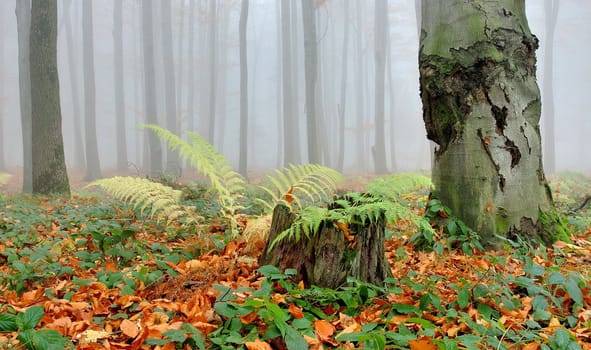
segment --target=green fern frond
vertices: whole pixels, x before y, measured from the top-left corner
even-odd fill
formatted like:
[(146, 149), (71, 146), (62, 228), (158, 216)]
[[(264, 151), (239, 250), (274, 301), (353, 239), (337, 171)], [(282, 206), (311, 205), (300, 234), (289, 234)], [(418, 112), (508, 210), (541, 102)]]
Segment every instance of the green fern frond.
[[(322, 202), (325, 198), (329, 198), (336, 190), (337, 184), (343, 180), (343, 176), (337, 171), (328, 167), (314, 164), (295, 165), (291, 164), (281, 170), (275, 170), (275, 175), (268, 175), (267, 180), (268, 184), (259, 186), (270, 195), (270, 200), (265, 201), (261, 200), (270, 210), (280, 203), (301, 208), (306, 204)], [(284, 197), (289, 193), (291, 196), (292, 204), (288, 203)]]
[(167, 130), (156, 125), (148, 124), (142, 124), (142, 126), (151, 130), (162, 140), (167, 144), (170, 150), (174, 151), (178, 150), (180, 159), (185, 160), (201, 174), (208, 178), (212, 187), (217, 191), (219, 203), (222, 207), (225, 216), (231, 216), (235, 214), (237, 210), (241, 208), (240, 202), (246, 189), (247, 183), (245, 179), (229, 165), (229, 161), (210, 144), (197, 134), (189, 131), (187, 132), (188, 142), (177, 135)]
[(90, 183), (84, 187), (99, 187), (117, 199), (128, 202), (142, 213), (149, 208), (149, 213), (150, 217), (165, 218), (169, 221), (177, 219), (185, 216), (192, 220), (197, 220), (197, 216), (192, 213), (190, 209), (180, 204), (180, 201), (182, 192), (161, 184), (144, 178), (115, 176), (116, 177), (97, 180)]
[(381, 198), (392, 201), (400, 201), (403, 194), (420, 191), (428, 192), (433, 187), (430, 178), (419, 174), (409, 173), (400, 173), (378, 178), (366, 186), (368, 193)]

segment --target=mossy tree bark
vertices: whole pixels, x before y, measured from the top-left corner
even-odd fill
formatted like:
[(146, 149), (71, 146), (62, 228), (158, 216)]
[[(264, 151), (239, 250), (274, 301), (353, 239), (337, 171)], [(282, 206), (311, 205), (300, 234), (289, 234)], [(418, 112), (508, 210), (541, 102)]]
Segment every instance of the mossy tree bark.
[(260, 266), (269, 264), (279, 267), (282, 271), (288, 268), (296, 269), (298, 273), (295, 278), (303, 281), (306, 286), (314, 285), (334, 289), (345, 284), (348, 276), (378, 285), (382, 285), (385, 278), (391, 276), (391, 271), (384, 253), (385, 227), (385, 218), (384, 214), (377, 221), (362, 223), (349, 223), (347, 231), (355, 240), (349, 240), (334, 222), (324, 221), (317, 232), (311, 234), (309, 238), (303, 235), (299, 241), (288, 239), (279, 242), (271, 250), (269, 247), (277, 236), (292, 225), (296, 216), (286, 205), (279, 205), (274, 209), (268, 243), (259, 261)]
[(31, 24), (29, 48), (29, 53), (31, 88), (32, 164), (32, 192), (41, 194), (60, 193), (70, 194), (68, 175), (66, 169), (62, 134), (58, 71), (57, 66), (57, 1), (52, 1), (33, 1), (31, 11)]
[(503, 0), (466, 2), (457, 0), (443, 1), (422, 1), (422, 25), (419, 56), (421, 93), (424, 120), (428, 138), (438, 143), (432, 175), (435, 188), (432, 195), (439, 199), (467, 224), (480, 234), (486, 244), (494, 245), (497, 235), (512, 237), (516, 235), (534, 240), (549, 242), (557, 237), (547, 234), (552, 223), (544, 219), (551, 217), (559, 224), (555, 215), (546, 215), (554, 212), (553, 201), (543, 172), (539, 123), (541, 104), (535, 74), (537, 39), (530, 31), (526, 18), (524, 1)]

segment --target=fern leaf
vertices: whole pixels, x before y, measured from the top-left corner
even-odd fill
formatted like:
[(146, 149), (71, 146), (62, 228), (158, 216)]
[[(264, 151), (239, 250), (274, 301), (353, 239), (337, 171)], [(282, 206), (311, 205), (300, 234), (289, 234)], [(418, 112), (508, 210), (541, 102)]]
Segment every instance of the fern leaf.
[(166, 218), (169, 220), (176, 219), (182, 216), (189, 216), (193, 219), (197, 218), (186, 208), (180, 204), (181, 191), (175, 190), (167, 186), (143, 178), (131, 177), (124, 177), (116, 176), (116, 177), (97, 180), (92, 182), (84, 187), (99, 187), (117, 199), (128, 202), (142, 213), (148, 208), (150, 208), (150, 217)]
[(295, 165), (291, 164), (280, 171), (276, 170), (274, 176), (268, 175), (267, 180), (268, 184), (259, 186), (267, 192), (271, 194), (271, 201), (267, 202), (267, 206), (272, 208), (279, 203), (287, 204), (283, 198), (288, 191), (293, 188), (291, 195), (293, 199), (292, 205), (301, 208), (306, 204), (320, 201), (324, 198), (330, 197), (336, 190), (337, 184), (344, 178), (340, 173), (333, 169), (315, 164)]
[(210, 144), (197, 134), (192, 132), (187, 132), (188, 142), (171, 132), (158, 126), (149, 124), (141, 125), (151, 130), (165, 142), (172, 151), (179, 150), (179, 158), (186, 161), (200, 173), (208, 178), (212, 187), (218, 192), (218, 200), (223, 210), (225, 216), (232, 216), (240, 207), (239, 202), (245, 189), (247, 184), (245, 179), (229, 165), (229, 161), (222, 155)]

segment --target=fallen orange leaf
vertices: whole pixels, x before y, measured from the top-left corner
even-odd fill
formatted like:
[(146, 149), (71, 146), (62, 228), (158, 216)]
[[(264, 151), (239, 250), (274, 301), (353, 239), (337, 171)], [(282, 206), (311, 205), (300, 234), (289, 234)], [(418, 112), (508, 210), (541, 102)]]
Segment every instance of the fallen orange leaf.
[(272, 350), (271, 346), (269, 344), (258, 339), (257, 339), (253, 342), (245, 342), (246, 348), (249, 350)]
[(297, 319), (303, 318), (304, 316), (301, 308), (292, 303), (290, 303), (288, 310), (293, 317)]
[(139, 329), (137, 325), (133, 322), (127, 319), (124, 319), (121, 323), (119, 328), (121, 329), (122, 333), (131, 338), (135, 338), (139, 333)]
[(330, 337), (334, 334), (335, 330), (335, 328), (332, 324), (325, 320), (320, 319), (322, 320), (316, 320), (313, 322), (315, 330), (315, 332), (319, 339), (323, 341), (330, 339)]
[(423, 339), (413, 340), (409, 340), (410, 349), (413, 350), (438, 350), (438, 347), (429, 339), (425, 338)]

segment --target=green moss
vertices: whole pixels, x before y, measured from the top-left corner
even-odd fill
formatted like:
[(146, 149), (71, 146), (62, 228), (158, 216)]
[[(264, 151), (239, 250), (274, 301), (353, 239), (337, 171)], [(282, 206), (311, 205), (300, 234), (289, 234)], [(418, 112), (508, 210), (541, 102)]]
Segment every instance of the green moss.
[(504, 236), (508, 231), (509, 231), (510, 227), (508, 219), (508, 216), (505, 208), (501, 207), (499, 207), (496, 212), (495, 219), (495, 231), (499, 234)]
[(571, 234), (570, 230), (567, 226), (563, 221), (558, 212), (554, 209), (547, 211), (539, 211), (539, 221), (543, 228), (545, 232), (549, 235), (552, 242), (557, 241), (571, 242), (570, 238)]

